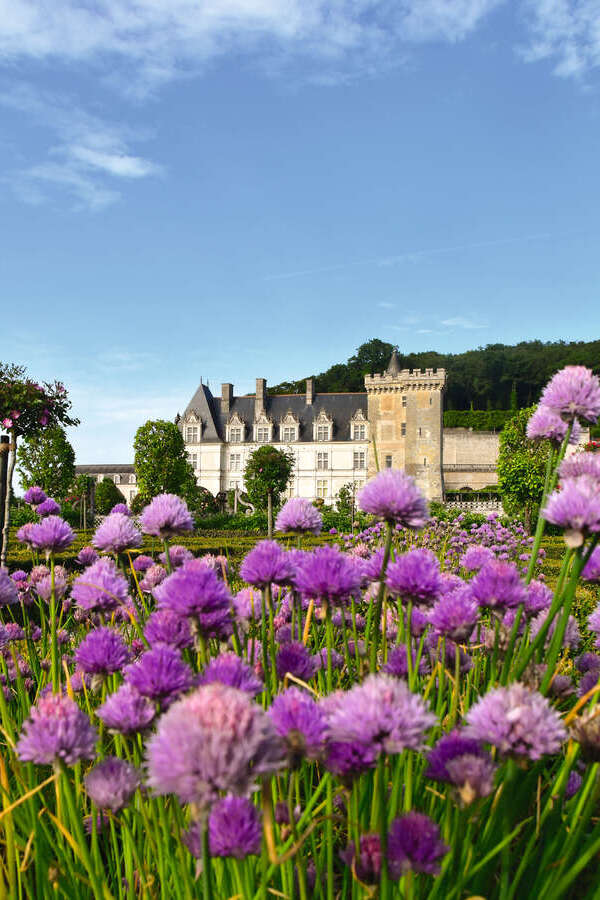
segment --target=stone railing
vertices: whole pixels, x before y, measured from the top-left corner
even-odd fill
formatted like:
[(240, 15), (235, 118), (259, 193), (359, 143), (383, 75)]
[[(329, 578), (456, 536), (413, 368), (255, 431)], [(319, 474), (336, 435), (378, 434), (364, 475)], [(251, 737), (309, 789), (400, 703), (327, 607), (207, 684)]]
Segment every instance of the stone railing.
[(461, 511), (484, 514), (495, 513), (501, 514), (503, 510), (502, 504), (500, 499), (492, 499), (474, 498), (467, 500), (447, 500), (444, 504), (447, 508), (460, 509)]

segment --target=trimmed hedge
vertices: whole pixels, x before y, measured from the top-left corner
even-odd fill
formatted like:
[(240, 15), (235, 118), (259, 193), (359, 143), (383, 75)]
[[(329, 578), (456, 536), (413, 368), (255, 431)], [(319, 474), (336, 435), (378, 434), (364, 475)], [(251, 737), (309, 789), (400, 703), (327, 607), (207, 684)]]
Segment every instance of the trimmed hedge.
[(515, 415), (516, 410), (445, 410), (443, 418), (444, 427), (449, 428), (470, 428), (476, 431), (497, 431), (501, 430), (506, 422)]

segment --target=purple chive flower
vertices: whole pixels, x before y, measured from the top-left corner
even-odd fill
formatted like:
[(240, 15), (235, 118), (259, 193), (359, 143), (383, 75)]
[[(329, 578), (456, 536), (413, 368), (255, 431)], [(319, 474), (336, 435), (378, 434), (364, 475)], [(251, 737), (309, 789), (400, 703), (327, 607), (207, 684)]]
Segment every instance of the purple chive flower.
[(542, 694), (528, 689), (518, 681), (506, 687), (500, 687), (487, 692), (469, 711), (466, 718), (468, 725), (466, 735), (493, 745), (504, 755), (511, 755), (536, 760), (547, 754), (558, 753), (567, 733), (561, 718)]
[(246, 582), (254, 586), (263, 588), (272, 583), (283, 584), (288, 583), (292, 575), (292, 567), (286, 553), (276, 541), (264, 540), (257, 544), (245, 557), (240, 568), (240, 577)]
[(329, 603), (337, 604), (347, 602), (351, 596), (357, 593), (361, 585), (362, 573), (356, 562), (349, 557), (343, 554), (337, 546), (325, 546), (317, 548), (313, 553), (306, 554), (298, 566), (295, 577), (295, 585), (298, 591), (308, 598), (318, 598)]
[[(178, 568), (185, 562), (194, 558), (192, 552), (182, 545), (176, 545), (169, 546), (169, 558), (172, 568)], [(162, 552), (159, 556), (159, 560), (165, 566), (167, 563), (166, 553)]]
[(425, 733), (436, 721), (436, 717), (428, 710), (420, 696), (412, 693), (404, 682), (386, 674), (369, 675), (364, 681), (345, 692), (338, 692), (323, 701), (328, 729), (328, 739), (333, 742), (358, 742), (374, 748), (376, 755), (383, 753), (398, 753), (405, 749), (422, 749)]
[[(210, 812), (208, 820), (210, 854), (214, 857), (233, 857), (241, 860), (250, 855), (256, 855), (260, 853), (262, 838), (262, 826), (257, 808), (247, 798), (234, 795), (228, 795), (217, 800)], [(202, 854), (202, 844), (201, 824), (195, 821), (181, 839), (195, 857), (200, 858)]]
[(116, 513), (121, 514), (128, 516), (133, 515), (127, 504), (123, 503), (117, 503), (111, 508), (110, 513), (111, 515)]
[(233, 605), (236, 616), (240, 619), (245, 620), (251, 620), (255, 621), (261, 619), (262, 603), (263, 601), (261, 592), (250, 588), (244, 588), (237, 593), (233, 599)]
[(494, 553), (489, 547), (482, 545), (470, 545), (460, 559), (460, 565), (468, 571), (478, 571), (487, 563), (494, 559)]
[(283, 746), (267, 714), (243, 692), (217, 683), (198, 687), (193, 693), (174, 703), (159, 721), (156, 732), (147, 744), (148, 785), (158, 794), (175, 793), (183, 803), (196, 803), (201, 810), (210, 807), (217, 799), (221, 790), (243, 795), (248, 792), (257, 776), (274, 772), (283, 765)]
[(582, 579), (589, 582), (594, 583), (600, 582), (600, 547), (595, 547), (582, 572)]
[(86, 567), (89, 566), (99, 559), (99, 555), (95, 548), (91, 546), (84, 546), (79, 552), (75, 560), (78, 564)]
[(582, 475), (587, 475), (600, 481), (600, 454), (592, 452), (577, 452), (562, 460), (559, 469), (560, 480), (563, 481), (572, 478), (576, 478)]
[(63, 550), (70, 546), (75, 537), (70, 525), (57, 515), (49, 515), (40, 522), (33, 525), (28, 534), (28, 540), (31, 545), (37, 549), (51, 553)]
[(75, 653), (75, 660), (78, 667), (85, 673), (100, 675), (107, 675), (121, 670), (129, 661), (130, 653), (119, 632), (109, 627), (101, 627), (89, 632), (80, 644)]
[(262, 682), (244, 661), (233, 652), (225, 652), (211, 660), (199, 679), (198, 684), (207, 684), (217, 682), (242, 691), (253, 697), (262, 692), (264, 686)]
[(269, 714), (278, 735), (285, 740), (292, 766), (299, 763), (303, 757), (310, 759), (319, 759), (324, 749), (326, 730), (326, 722), (322, 710), (312, 697), (296, 687), (290, 687), (281, 694), (275, 697), (269, 710)]
[[(382, 666), (381, 671), (397, 678), (408, 678), (408, 662), (407, 649), (405, 644), (401, 644), (393, 647), (389, 650), (386, 664)], [(426, 660), (422, 657), (419, 662), (419, 673), (421, 674), (427, 671), (428, 666)], [(411, 652), (413, 668), (416, 664), (416, 650), (412, 648)]]
[(589, 652), (585, 652), (575, 660), (575, 667), (582, 673), (586, 673), (590, 671), (594, 671), (600, 675), (600, 656), (594, 653)]
[(282, 645), (277, 654), (276, 661), (276, 669), (278, 677), (282, 680), (288, 674), (305, 681), (311, 680), (316, 671), (317, 667), (314, 659), (307, 647), (302, 643), (298, 641), (292, 641)]
[(371, 768), (377, 760), (377, 754), (374, 746), (368, 746), (356, 740), (354, 741), (333, 741), (327, 742), (325, 764), (326, 768), (336, 775), (343, 778), (351, 778)]
[(459, 797), (464, 805), (468, 805), (479, 798), (488, 796), (494, 790), (494, 779), (496, 767), (491, 757), (487, 755), (483, 757), (475, 755), (465, 754), (448, 761), (447, 766), (450, 781), (458, 790)]
[[(67, 591), (67, 582), (63, 567), (55, 566), (54, 589), (55, 599), (61, 599)], [(35, 589), (37, 593), (45, 602), (49, 602), (52, 594), (52, 578), (50, 574), (38, 580), (35, 585)]]
[(154, 589), (153, 593), (160, 609), (167, 609), (178, 616), (192, 618), (202, 634), (210, 636), (226, 633), (231, 626), (231, 609), (232, 599), (228, 588), (217, 576), (213, 570), (205, 568), (189, 568), (185, 565), (173, 573)]
[(388, 830), (388, 860), (391, 878), (399, 878), (407, 869), (434, 875), (440, 870), (439, 861), (448, 852), (449, 847), (441, 841), (438, 827), (427, 815), (413, 811), (393, 820)]
[(388, 565), (386, 576), (386, 583), (390, 593), (416, 603), (432, 603), (440, 595), (442, 585), (438, 558), (428, 549), (418, 548), (400, 556)]
[(16, 533), (16, 537), (19, 542), (27, 544), (28, 546), (32, 546), (31, 539), (31, 530), (35, 527), (36, 523), (28, 522), (18, 529)]
[(588, 475), (582, 475), (577, 478), (564, 480), (562, 489), (551, 494), (548, 498), (546, 506), (541, 514), (546, 520), (565, 529), (564, 539), (569, 547), (577, 547), (582, 545), (586, 535), (600, 531), (600, 493), (597, 480)]
[(93, 545), (99, 550), (114, 553), (120, 553), (127, 549), (140, 547), (142, 543), (142, 535), (136, 527), (129, 516), (121, 512), (111, 512), (98, 527), (92, 539)]
[(381, 573), (383, 564), (384, 552), (384, 548), (380, 547), (372, 556), (365, 560), (363, 567), (363, 575), (368, 581), (375, 582), (379, 582), (381, 578)]
[(382, 857), (380, 837), (376, 832), (360, 836), (358, 858), (356, 858), (356, 849), (354, 843), (349, 844), (345, 850), (340, 853), (340, 857), (350, 868), (354, 867), (358, 880), (366, 884), (376, 884), (380, 881)]
[(429, 622), (437, 633), (449, 637), (458, 643), (464, 643), (468, 641), (478, 620), (479, 614), (479, 608), (471, 593), (470, 586), (465, 586), (441, 597), (436, 603), (429, 616)]
[(532, 616), (549, 608), (551, 604), (553, 597), (551, 590), (544, 584), (537, 580), (532, 580), (527, 587), (527, 596), (525, 602), (524, 611), (527, 616)]
[(167, 570), (162, 566), (158, 564), (153, 564), (146, 571), (143, 579), (139, 583), (140, 589), (145, 592), (150, 593), (160, 584), (165, 580), (168, 574)]
[(503, 609), (517, 606), (526, 601), (527, 593), (525, 585), (521, 582), (519, 571), (515, 565), (501, 560), (494, 560), (484, 565), (470, 583), (470, 588), (473, 596), (480, 606)]
[[(568, 429), (568, 423), (556, 412), (550, 408), (540, 404), (530, 418), (527, 424), (526, 435), (531, 440), (549, 440), (556, 444), (561, 444), (565, 437)], [(577, 444), (581, 434), (581, 428), (575, 418), (569, 441), (570, 444)]]
[[(565, 632), (563, 638), (563, 647), (573, 650), (577, 649), (581, 641), (581, 637), (578, 624), (574, 616), (569, 616)], [(530, 629), (531, 641), (535, 638), (544, 624), (547, 618), (547, 614), (545, 611), (540, 613), (531, 620)], [(556, 628), (558, 619), (555, 617), (548, 631), (545, 642), (545, 646), (548, 647)]]
[(95, 747), (98, 735), (96, 731), (83, 711), (66, 695), (48, 693), (40, 698), (36, 706), (32, 707), (29, 718), (24, 722), (20, 737), (16, 748), (19, 759), (33, 762), (40, 765), (52, 764), (60, 760), (67, 765), (72, 765), (82, 759), (92, 759), (95, 755)]
[(596, 422), (600, 413), (600, 382), (590, 369), (583, 366), (567, 366), (555, 374), (542, 393), (540, 403), (545, 406), (549, 407), (567, 421), (572, 421), (577, 417), (592, 423)]
[(164, 493), (155, 497), (148, 506), (144, 508), (140, 517), (140, 524), (144, 533), (165, 539), (193, 530), (193, 519), (184, 500), (173, 494)]
[(150, 645), (166, 644), (177, 649), (193, 646), (193, 638), (188, 620), (167, 609), (160, 609), (151, 614), (146, 623), (144, 630), (144, 636)]
[(155, 715), (155, 709), (153, 704), (147, 697), (143, 696), (129, 684), (125, 683), (119, 687), (117, 691), (108, 696), (104, 704), (97, 709), (97, 715), (104, 723), (108, 729), (125, 734), (132, 734), (143, 730), (149, 726)]
[[(312, 656), (315, 663), (316, 670), (326, 670), (329, 652), (327, 647), (322, 647), (317, 653)], [(344, 664), (344, 656), (332, 648), (331, 653), (331, 660), (332, 670), (342, 669)]]
[(37, 486), (31, 486), (25, 493), (23, 498), (26, 503), (33, 506), (37, 506), (42, 503), (47, 499), (47, 495), (41, 487)]
[(427, 756), (428, 767), (425, 772), (426, 777), (440, 781), (453, 782), (447, 768), (447, 764), (452, 760), (466, 755), (484, 757), (488, 756), (478, 740), (467, 736), (458, 730), (454, 730), (440, 738), (429, 752)]
[(133, 568), (136, 573), (142, 572), (146, 572), (150, 567), (154, 565), (154, 560), (149, 556), (143, 554), (136, 557), (133, 561)]
[(309, 500), (299, 497), (288, 499), (276, 517), (275, 530), (279, 532), (310, 532), (317, 535), (322, 531), (322, 515)]
[(36, 512), (41, 517), (60, 515), (61, 507), (53, 498), (46, 498), (43, 502), (36, 506)]
[(124, 671), (126, 682), (132, 686), (140, 694), (154, 700), (159, 700), (165, 705), (171, 702), (176, 696), (189, 689), (193, 683), (193, 673), (174, 648), (161, 644), (143, 653), (136, 662), (126, 667)]
[(416, 529), (422, 528), (429, 518), (427, 503), (425, 498), (417, 487), (413, 479), (402, 471), (393, 469), (385, 469), (379, 473), (372, 479), (358, 492), (357, 499), (359, 507), (365, 512), (392, 523)]
[(579, 790), (582, 784), (582, 776), (577, 772), (571, 771), (568, 778), (565, 790), (565, 800), (571, 799)]
[(113, 756), (109, 756), (96, 765), (85, 777), (84, 781), (87, 792), (95, 805), (100, 808), (117, 812), (127, 805), (140, 784), (140, 773), (134, 765)]
[(101, 558), (86, 569), (76, 578), (73, 584), (71, 594), (72, 599), (83, 609), (96, 611), (109, 612), (126, 603), (128, 598), (128, 585), (127, 581), (117, 568), (113, 560), (108, 558)]
[(11, 605), (17, 603), (19, 599), (18, 587), (5, 569), (0, 569), (0, 606)]

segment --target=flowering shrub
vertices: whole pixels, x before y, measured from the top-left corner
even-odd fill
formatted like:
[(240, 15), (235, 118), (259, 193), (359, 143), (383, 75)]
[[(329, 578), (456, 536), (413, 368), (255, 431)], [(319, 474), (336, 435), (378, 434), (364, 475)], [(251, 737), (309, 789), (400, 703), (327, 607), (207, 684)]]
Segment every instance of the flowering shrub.
[[(3, 786), (0, 841), (7, 896), (44, 897), (49, 884), (61, 896), (259, 898), (267, 896), (341, 898), (490, 898), (595, 896), (600, 835), (596, 800), (600, 731), (595, 709), (600, 687), (600, 605), (577, 623), (573, 615), (578, 584), (600, 582), (600, 466), (589, 451), (562, 461), (576, 415), (597, 416), (600, 384), (580, 370), (558, 379), (544, 396), (568, 428), (553, 448), (536, 535), (491, 516), (481, 523), (430, 521), (426, 502), (406, 474), (386, 471), (369, 482), (359, 500), (380, 521), (332, 546), (312, 548), (318, 517), (296, 503), (282, 510), (280, 524), (300, 536), (255, 544), (239, 567), (211, 555), (196, 556), (177, 543), (192, 524), (184, 502), (170, 495), (156, 500), (141, 516), (142, 529), (158, 536), (153, 554), (139, 552), (137, 527), (124, 510), (113, 511), (69, 571), (56, 563), (59, 552), (74, 538), (60, 516), (52, 513), (21, 529), (20, 537), (37, 564), (31, 571), (0, 572), (0, 733)], [(563, 528), (564, 554), (554, 591), (539, 576), (544, 521)], [(46, 502), (34, 492), (29, 502)]]

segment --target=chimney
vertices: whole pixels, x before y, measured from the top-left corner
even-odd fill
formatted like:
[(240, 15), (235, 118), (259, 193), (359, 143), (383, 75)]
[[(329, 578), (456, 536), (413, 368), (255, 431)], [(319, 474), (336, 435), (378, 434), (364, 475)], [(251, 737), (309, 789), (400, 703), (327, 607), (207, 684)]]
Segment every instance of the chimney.
[(233, 397), (233, 385), (230, 383), (223, 383), (221, 386), (221, 409), (224, 415), (228, 415), (229, 414), (232, 401)]
[(256, 382), (255, 414), (255, 419), (257, 419), (260, 415), (266, 411), (266, 379), (257, 377)]
[(314, 401), (314, 378), (309, 378), (306, 382), (306, 405), (312, 405)]

